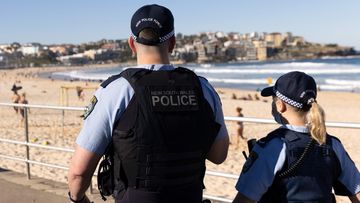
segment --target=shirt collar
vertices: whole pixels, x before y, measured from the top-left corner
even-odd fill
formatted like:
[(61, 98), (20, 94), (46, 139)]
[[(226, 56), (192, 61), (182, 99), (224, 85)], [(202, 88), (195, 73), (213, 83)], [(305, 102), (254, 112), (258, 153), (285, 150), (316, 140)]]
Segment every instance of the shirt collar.
[(145, 65), (140, 65), (136, 67), (138, 68), (142, 68), (150, 70), (156, 70), (154, 71), (161, 70), (172, 70), (176, 68), (171, 64), (147, 64)]
[(307, 127), (305, 126), (298, 126), (292, 125), (286, 124), (288, 125), (283, 125), (282, 128), (286, 128), (293, 131), (303, 133), (308, 133), (309, 131)]

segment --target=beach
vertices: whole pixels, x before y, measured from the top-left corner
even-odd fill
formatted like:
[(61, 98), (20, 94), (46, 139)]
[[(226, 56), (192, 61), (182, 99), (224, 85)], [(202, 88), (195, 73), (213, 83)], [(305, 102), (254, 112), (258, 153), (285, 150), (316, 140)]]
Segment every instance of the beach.
[[(22, 88), (19, 93), (26, 92), (29, 104), (57, 106), (66, 104), (73, 107), (85, 107), (90, 101), (95, 89), (99, 86), (99, 82), (71, 81), (54, 80), (38, 76), (43, 73), (55, 71), (68, 71), (71, 67), (50, 67), (46, 68), (29, 68), (6, 70), (0, 70), (0, 103), (11, 103), (12, 92), (11, 88), (14, 83)], [(63, 147), (72, 149), (75, 145), (75, 139), (81, 128), (83, 120), (83, 111), (67, 111), (33, 108), (29, 111), (29, 142), (49, 146)], [(271, 118), (271, 100), (267, 98), (260, 98), (256, 100), (255, 94), (260, 95), (256, 91), (222, 88), (216, 88), (221, 99), (225, 116), (237, 116), (235, 107), (241, 107), (244, 117), (265, 118)], [(320, 91), (318, 95), (318, 103), (325, 109), (327, 122), (360, 122), (360, 93)], [(0, 138), (25, 141), (25, 130), (19, 114), (11, 107), (0, 106)], [(241, 140), (239, 148), (231, 144), (227, 160), (222, 165), (214, 165), (207, 161), (207, 170), (224, 172), (237, 175), (241, 172), (242, 166), (245, 160), (241, 151), (247, 151), (246, 140)], [(328, 133), (337, 136), (359, 169), (360, 166), (360, 152), (359, 141), (360, 129), (328, 128)], [(216, 177), (206, 176), (205, 181), (206, 189), (204, 193), (231, 199), (235, 196), (236, 192), (235, 188), (236, 180)], [(72, 153), (30, 148), (30, 159), (47, 163), (68, 166)], [(57, 169), (31, 164), (31, 175), (63, 182), (67, 181), (67, 170)], [(278, 126), (274, 124), (264, 124), (244, 123), (244, 136), (249, 139), (254, 138), (259, 139)], [(0, 153), (25, 158), (25, 146), (0, 143)], [(0, 167), (23, 173), (26, 173), (25, 163), (0, 158)], [(237, 122), (226, 121), (226, 125), (233, 142), (236, 135)], [(76, 87), (83, 87), (83, 100), (77, 96)], [(338, 198), (339, 202), (350, 202), (345, 198)], [(94, 67), (74, 67), (70, 69), (85, 69)], [(68, 89), (66, 94), (62, 89)], [(250, 100), (248, 95), (252, 95)]]

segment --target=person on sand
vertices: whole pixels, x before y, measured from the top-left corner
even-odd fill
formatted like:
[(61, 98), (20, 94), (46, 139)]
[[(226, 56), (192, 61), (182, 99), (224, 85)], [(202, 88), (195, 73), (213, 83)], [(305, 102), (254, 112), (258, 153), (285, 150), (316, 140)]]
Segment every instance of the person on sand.
[[(11, 91), (13, 91), (13, 94), (11, 99), (14, 104), (15, 102), (15, 104), (19, 103), (20, 97), (19, 93), (18, 95), (18, 90), (22, 89), (22, 87), (20, 86), (16, 86), (16, 84), (13, 84)], [(19, 109), (18, 107), (14, 107), (14, 111), (15, 109), (16, 114), (19, 113)]]
[[(28, 104), (28, 100), (26, 98), (26, 94), (25, 92), (21, 94), (19, 101), (20, 104)], [(21, 116), (21, 123), (25, 122), (24, 121), (25, 113), (25, 109), (24, 107), (20, 107), (19, 110), (19, 112)]]
[(257, 93), (256, 92), (254, 96), (255, 100), (259, 101), (260, 99)]
[(268, 134), (265, 138), (260, 139), (254, 147), (244, 165), (236, 186), (238, 193), (233, 202), (237, 203), (260, 202), (274, 202), (278, 203), (293, 202), (305, 202), (330, 203), (335, 201), (335, 197), (332, 193), (332, 189), (338, 195), (348, 196), (352, 202), (360, 202), (360, 174), (354, 163), (349, 156), (338, 138), (330, 135), (326, 132), (324, 111), (317, 102), (317, 90), (315, 80), (310, 76), (302, 72), (293, 71), (283, 75), (276, 81), (275, 85), (262, 90), (261, 95), (265, 97), (272, 96), (273, 100), (272, 107), (272, 113), (274, 120), (283, 126)]
[(84, 89), (82, 87), (78, 86), (76, 86), (76, 90), (77, 94), (79, 100), (84, 101), (85, 94), (84, 93)]
[[(155, 203), (159, 202), (184, 203), (198, 203), (202, 201), (204, 173), (205, 174), (205, 159), (219, 165), (226, 159), (229, 141), (219, 97), (209, 82), (188, 69), (174, 66), (170, 64), (169, 55), (173, 50), (175, 43), (173, 16), (170, 10), (160, 5), (153, 4), (141, 7), (133, 15), (131, 21), (131, 28), (132, 34), (128, 40), (128, 44), (137, 57), (137, 67), (128, 68), (118, 75), (113, 76), (102, 83), (100, 88), (96, 92), (85, 114), (83, 127), (76, 141), (77, 145), (68, 171), (69, 199), (73, 202), (90, 202), (85, 193), (90, 183), (94, 172), (101, 157), (105, 154), (104, 158), (100, 165), (98, 175), (100, 193), (103, 197), (112, 194), (116, 203)], [(107, 174), (108, 179), (104, 178)]]
[[(240, 144), (240, 138), (242, 139), (246, 139), (243, 135), (244, 126), (242, 121), (238, 121), (237, 124), (237, 136), (236, 141), (235, 145), (236, 143), (236, 148), (239, 148)], [(244, 116), (242, 112), (242, 108), (240, 107), (238, 107), (236, 108), (237, 114), (238, 117), (242, 117)]]

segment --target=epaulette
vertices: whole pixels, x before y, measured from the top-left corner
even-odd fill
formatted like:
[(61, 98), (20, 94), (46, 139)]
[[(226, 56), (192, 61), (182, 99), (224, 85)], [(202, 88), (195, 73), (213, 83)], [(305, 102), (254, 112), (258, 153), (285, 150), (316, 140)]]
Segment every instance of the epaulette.
[(198, 77), (203, 79), (208, 82), (208, 81), (205, 77), (201, 76), (198, 75)]
[(327, 141), (328, 139), (331, 143), (331, 138), (335, 139), (336, 140), (341, 143), (341, 140), (338, 138), (334, 136), (327, 134)]
[[(116, 75), (111, 76), (100, 85), (104, 88), (112, 82), (121, 77), (123, 77), (126, 79), (130, 79), (135, 80), (139, 77), (149, 72), (151, 72), (151, 70), (149, 70), (142, 68), (129, 68)], [(138, 74), (138, 73), (142, 73), (143, 74)]]
[(258, 140), (257, 143), (261, 148), (265, 147), (265, 145), (273, 139), (277, 137), (282, 137), (288, 129), (284, 128), (278, 128), (276, 129), (271, 132), (266, 136)]
[(110, 84), (112, 82), (121, 77), (121, 73), (119, 74), (110, 76), (108, 79), (103, 82), (102, 82), (100, 86), (104, 88), (106, 88), (106, 86)]

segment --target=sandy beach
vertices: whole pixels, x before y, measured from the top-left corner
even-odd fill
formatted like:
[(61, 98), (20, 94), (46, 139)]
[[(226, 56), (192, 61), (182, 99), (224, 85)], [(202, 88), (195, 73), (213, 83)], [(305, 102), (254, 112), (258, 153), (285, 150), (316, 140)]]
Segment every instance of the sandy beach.
[[(40, 73), (52, 71), (67, 71), (70, 67), (52, 67), (50, 68), (32, 68), (8, 70), (0, 70), (0, 103), (11, 103), (12, 92), (10, 90), (13, 84), (23, 86), (19, 93), (26, 92), (27, 98), (30, 104), (57, 106), (66, 103), (70, 106), (77, 107), (86, 107), (99, 83), (79, 81), (62, 81), (39, 77)], [(66, 111), (34, 108), (29, 111), (29, 140), (33, 143), (58, 147), (73, 148), (76, 137), (80, 130), (82, 124), (81, 111)], [(224, 116), (237, 116), (235, 107), (241, 107), (245, 117), (266, 118), (271, 118), (270, 99), (266, 98), (254, 99), (257, 92), (222, 88), (217, 90), (222, 101)], [(318, 103), (325, 109), (327, 122), (347, 122), (360, 123), (360, 94), (344, 92), (329, 92), (321, 91), (318, 97)], [(24, 127), (20, 120), (20, 114), (16, 114), (12, 107), (0, 106), (0, 138), (25, 141)], [(227, 160), (222, 165), (207, 164), (208, 170), (231, 173), (238, 175), (245, 160), (241, 152), (247, 150), (246, 141), (241, 139), (239, 148), (231, 144)], [(337, 136), (342, 142), (359, 169), (360, 166), (360, 152), (359, 141), (360, 129), (328, 128), (328, 133)], [(234, 186), (237, 180), (206, 176), (205, 181), (206, 189), (205, 193), (232, 199), (236, 193)], [(71, 153), (31, 148), (30, 153), (30, 159), (47, 163), (67, 166), (71, 157)], [(31, 164), (31, 175), (58, 181), (66, 182), (67, 171)], [(264, 124), (244, 123), (244, 136), (249, 139), (263, 137), (278, 125)], [(0, 153), (25, 158), (25, 146), (0, 143)], [(21, 162), (0, 158), (0, 167), (23, 173), (26, 172), (25, 164)], [(232, 142), (236, 134), (236, 122), (227, 121), (227, 126)], [(61, 100), (61, 86), (72, 87), (68, 90), (67, 99)], [(79, 99), (76, 92), (76, 86), (84, 87), (84, 100)], [(253, 100), (234, 99), (233, 94), (238, 98), (252, 96)], [(345, 198), (338, 198), (339, 202), (350, 202)], [(78, 69), (88, 68), (90, 67), (78, 67)]]

